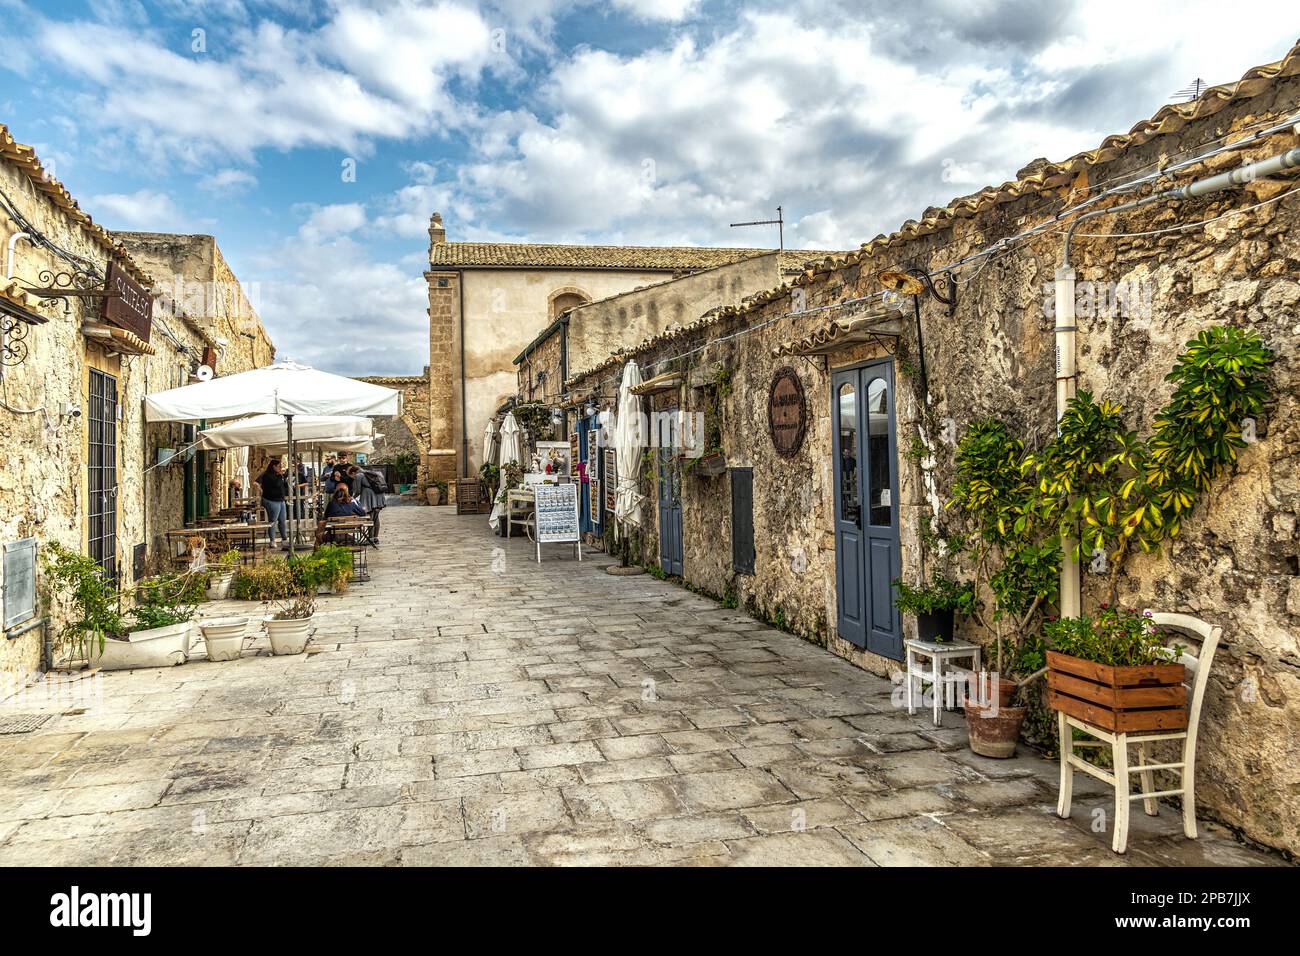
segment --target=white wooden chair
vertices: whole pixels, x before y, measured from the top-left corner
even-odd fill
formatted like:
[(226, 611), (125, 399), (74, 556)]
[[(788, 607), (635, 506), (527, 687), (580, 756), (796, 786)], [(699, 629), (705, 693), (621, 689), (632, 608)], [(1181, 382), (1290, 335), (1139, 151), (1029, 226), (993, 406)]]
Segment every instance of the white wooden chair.
[[(1115, 813), (1112, 848), (1115, 853), (1125, 853), (1128, 834), (1130, 803), (1142, 799), (1147, 815), (1157, 816), (1157, 798), (1181, 794), (1184, 833), (1189, 838), (1197, 838), (1195, 811), (1195, 759), (1198, 727), (1210, 668), (1222, 634), (1221, 628), (1187, 615), (1170, 613), (1152, 613), (1152, 624), (1176, 635), (1170, 644), (1181, 643), (1177, 638), (1186, 637), (1200, 642), (1199, 655), (1188, 648), (1180, 658), (1190, 676), (1189, 722), (1186, 730), (1122, 733), (1113, 733), (1058, 711), (1058, 722), (1061, 762), (1060, 788), (1057, 812), (1062, 819), (1070, 817), (1074, 770), (1081, 770), (1115, 787)], [(1181, 753), (1178, 761), (1152, 764), (1147, 762), (1149, 746), (1160, 741), (1181, 741)], [(1087, 762), (1073, 751), (1079, 748), (1099, 748), (1109, 746), (1112, 752), (1113, 774)], [(1159, 769), (1179, 774), (1180, 782), (1176, 788), (1154, 791), (1154, 775)], [(1140, 792), (1131, 794), (1130, 779), (1131, 774), (1140, 774)], [(1079, 742), (1072, 738), (1075, 728), (1097, 740)], [(1137, 765), (1129, 765), (1129, 747), (1137, 747)]]

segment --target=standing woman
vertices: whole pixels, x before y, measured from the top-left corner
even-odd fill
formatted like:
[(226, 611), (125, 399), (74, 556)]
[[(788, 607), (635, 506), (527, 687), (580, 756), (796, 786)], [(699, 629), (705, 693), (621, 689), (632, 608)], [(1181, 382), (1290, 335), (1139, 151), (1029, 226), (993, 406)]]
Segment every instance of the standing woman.
[(275, 535), (278, 528), (282, 546), (287, 544), (286, 502), (288, 491), (288, 482), (284, 474), (284, 464), (278, 459), (272, 459), (265, 472), (259, 477), (258, 482), (261, 486), (262, 504), (269, 522), (268, 537), (273, 548), (275, 543)]
[(384, 506), (383, 496), (375, 491), (366, 473), (357, 466), (353, 465), (348, 467), (348, 483), (356, 500), (365, 511), (372, 516), (372, 526), (371, 541), (377, 548), (379, 543), (379, 512)]

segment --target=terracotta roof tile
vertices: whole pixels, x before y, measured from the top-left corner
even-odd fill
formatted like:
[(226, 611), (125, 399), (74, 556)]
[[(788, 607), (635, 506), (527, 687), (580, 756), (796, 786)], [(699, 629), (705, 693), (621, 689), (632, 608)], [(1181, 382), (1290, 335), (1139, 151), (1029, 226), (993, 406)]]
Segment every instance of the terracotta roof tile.
[(44, 168), (32, 147), (16, 142), (5, 125), (0, 123), (0, 156), (20, 167), (37, 189), (44, 193), (86, 231), (94, 242), (108, 253), (117, 258), (132, 277), (146, 287), (152, 287), (153, 279), (139, 267), (120, 243), (116, 242), (104, 228), (93, 222), (91, 216), (82, 210), (77, 202), (59, 180), (53, 178)]
[[(475, 268), (508, 267), (614, 269), (667, 272), (710, 268), (777, 251), (755, 248), (669, 247), (472, 242), (445, 242), (432, 245), (431, 265), (435, 270), (438, 266)], [(781, 254), (782, 270), (788, 273), (801, 271), (807, 261), (825, 256), (826, 251), (806, 250), (787, 250)]]

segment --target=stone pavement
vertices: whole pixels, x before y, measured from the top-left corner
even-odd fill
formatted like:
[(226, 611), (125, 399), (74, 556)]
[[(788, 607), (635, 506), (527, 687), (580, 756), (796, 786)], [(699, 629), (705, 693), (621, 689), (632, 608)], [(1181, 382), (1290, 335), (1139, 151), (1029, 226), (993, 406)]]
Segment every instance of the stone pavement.
[[(809, 644), (666, 582), (602, 574), (603, 555), (576, 564), (570, 547), (552, 546), (538, 567), (528, 541), (493, 538), (481, 517), (457, 517), (450, 508), (394, 507), (384, 513), (384, 548), (372, 556), (373, 581), (321, 601), (313, 647), (302, 657), (273, 658), (261, 637), (234, 663), (193, 660), (181, 667), (109, 673), (65, 687), (55, 700), (29, 693), (0, 704), (0, 716), (41, 711), (56, 715), (35, 732), (0, 736), (0, 864), (430, 864), (1236, 865), (1277, 863), (1207, 824), (1199, 841), (1183, 840), (1176, 811), (1166, 806), (1155, 820), (1135, 811), (1128, 855), (1114, 856), (1092, 810), (1109, 806), (1097, 783), (1079, 774), (1073, 820), (1055, 818), (1056, 764), (1024, 751), (1010, 762), (979, 759), (967, 749), (960, 719), (938, 728), (895, 707), (891, 685)], [(219, 611), (257, 611), (256, 606), (224, 602)]]

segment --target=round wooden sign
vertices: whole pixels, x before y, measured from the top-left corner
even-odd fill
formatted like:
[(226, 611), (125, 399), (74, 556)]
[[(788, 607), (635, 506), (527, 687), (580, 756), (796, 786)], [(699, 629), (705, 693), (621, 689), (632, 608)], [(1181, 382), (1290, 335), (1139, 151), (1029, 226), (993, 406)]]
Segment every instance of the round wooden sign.
[(798, 452), (804, 439), (807, 425), (807, 416), (804, 389), (796, 372), (791, 366), (784, 366), (775, 372), (769, 391), (768, 410), (769, 430), (775, 450), (782, 457), (791, 457)]

